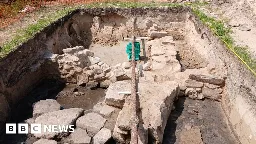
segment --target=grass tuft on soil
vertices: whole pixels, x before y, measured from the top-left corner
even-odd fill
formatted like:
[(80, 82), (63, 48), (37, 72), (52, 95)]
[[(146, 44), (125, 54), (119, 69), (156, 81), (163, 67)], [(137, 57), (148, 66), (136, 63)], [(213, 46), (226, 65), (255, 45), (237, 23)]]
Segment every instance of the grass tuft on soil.
[(249, 52), (247, 47), (243, 47), (235, 45), (234, 41), (230, 34), (232, 33), (231, 29), (226, 26), (225, 25), (222, 21), (214, 19), (214, 18), (208, 16), (197, 8), (192, 8), (193, 11), (195, 15), (197, 15), (202, 22), (211, 29), (214, 34), (219, 37), (234, 54), (245, 64), (252, 73), (256, 76), (256, 61), (251, 55)]

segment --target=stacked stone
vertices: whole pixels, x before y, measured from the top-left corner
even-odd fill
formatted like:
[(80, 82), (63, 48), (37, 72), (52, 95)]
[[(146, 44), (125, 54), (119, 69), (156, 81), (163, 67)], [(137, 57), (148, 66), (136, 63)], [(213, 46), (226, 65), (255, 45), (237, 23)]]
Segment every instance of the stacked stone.
[(117, 81), (128, 79), (130, 79), (130, 64), (129, 62), (125, 62), (111, 67), (107, 64), (101, 61), (99, 57), (94, 56), (94, 53), (87, 49), (86, 48), (85, 50), (83, 46), (79, 46), (71, 48), (63, 49), (64, 54), (60, 55), (55, 55), (53, 59), (50, 59), (53, 61), (58, 63), (61, 76), (64, 79), (69, 83), (73, 83), (79, 85), (79, 86), (88, 85), (97, 85), (99, 82), (101, 87), (107, 88), (108, 87), (110, 83)]
[(185, 92), (182, 94), (184, 94), (189, 97), (189, 98), (202, 100), (202, 99), (206, 98), (218, 101), (221, 101), (223, 89), (221, 88), (223, 88), (225, 84), (225, 80), (223, 78), (210, 75), (202, 75), (190, 74), (189, 77), (189, 79), (185, 81), (185, 87), (184, 85), (181, 89), (181, 91)]

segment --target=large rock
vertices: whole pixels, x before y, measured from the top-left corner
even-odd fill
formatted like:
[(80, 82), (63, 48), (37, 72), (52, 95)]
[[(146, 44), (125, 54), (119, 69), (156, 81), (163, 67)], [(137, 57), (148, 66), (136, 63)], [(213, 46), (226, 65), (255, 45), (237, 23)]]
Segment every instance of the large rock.
[(140, 103), (142, 114), (143, 124), (144, 122), (145, 127), (149, 129), (149, 132), (151, 136), (152, 136), (155, 143), (162, 143), (163, 136), (165, 127), (171, 111), (172, 110), (173, 102), (179, 91), (178, 87), (178, 83), (174, 82), (165, 82), (163, 83), (150, 83), (152, 84), (144, 83), (140, 83), (139, 86), (139, 91)]
[(186, 87), (191, 88), (201, 88), (205, 85), (201, 82), (200, 82), (193, 80), (187, 79), (189, 80), (184, 81), (186, 82)]
[(211, 89), (215, 89), (220, 88), (220, 86), (207, 83), (203, 84), (206, 85), (204, 86)]
[(152, 31), (150, 32), (149, 33), (149, 37), (153, 39), (157, 38), (161, 38), (167, 36), (168, 33), (166, 32)]
[(40, 100), (39, 102), (35, 103), (35, 105), (33, 107), (33, 117), (36, 117), (42, 114), (54, 111), (60, 110), (61, 106), (56, 100), (51, 99), (48, 99), (44, 100)]
[(113, 72), (115, 77), (116, 77), (117, 81), (120, 81), (129, 79), (129, 78), (126, 73), (124, 69), (120, 66), (117, 66), (113, 68), (112, 71)]
[[(58, 127), (61, 126), (66, 125), (64, 126), (70, 125), (74, 125), (77, 118), (81, 116), (82, 115), (84, 110), (80, 108), (69, 108), (71, 109), (66, 109), (52, 112), (46, 113), (43, 114), (35, 119), (35, 123), (37, 124), (41, 124), (42, 126), (42, 130), (44, 129), (43, 125), (48, 125), (46, 126), (53, 125), (57, 125)], [(56, 136), (63, 135), (65, 135), (65, 132), (43, 132), (38, 134), (33, 134), (38, 138), (48, 138), (46, 139), (52, 138)]]
[(196, 80), (197, 81), (211, 84), (223, 86), (225, 85), (225, 80), (222, 78), (217, 77), (208, 75), (200, 75), (193, 74), (189, 75), (189, 78), (193, 80)]
[(84, 50), (84, 47), (82, 46), (75, 46), (77, 47), (63, 49), (63, 53), (68, 54), (72, 54), (73, 55), (80, 51)]
[(39, 139), (39, 140), (33, 143), (34, 144), (56, 144), (58, 143), (54, 140), (43, 139)]
[[(150, 83), (141, 81), (139, 84), (139, 98), (141, 114), (142, 119), (141, 123), (143, 123), (144, 127), (149, 130), (149, 133), (153, 140), (153, 143), (161, 143), (162, 141), (164, 130), (173, 105), (173, 102), (179, 91), (178, 87), (178, 83), (174, 82), (166, 82), (158, 83), (152, 82)], [(113, 134), (113, 138), (118, 141), (122, 142), (126, 142), (125, 136), (125, 132), (131, 130), (131, 113), (132, 113), (130, 104), (126, 101), (122, 110), (119, 114)], [(146, 136), (140, 135), (143, 136), (139, 139), (142, 141), (146, 141)]]
[(99, 112), (101, 111), (103, 106), (104, 106), (104, 103), (102, 102), (101, 102), (97, 103), (97, 104), (93, 106), (93, 111), (97, 113), (101, 113)]
[(100, 130), (104, 125), (106, 121), (107, 120), (100, 115), (96, 113), (89, 113), (79, 118), (76, 123), (76, 126), (83, 129), (87, 130), (89, 136), (92, 137), (100, 131)]
[(105, 105), (104, 104), (101, 110), (100, 109), (100, 114), (101, 114), (107, 117), (111, 116), (111, 115), (115, 110), (115, 108), (111, 106)]
[(116, 125), (113, 132), (113, 137), (116, 142), (121, 144), (128, 143), (130, 142), (127, 140), (127, 136), (129, 132), (124, 131), (124, 132), (120, 130)]
[(93, 112), (94, 111), (101, 114), (102, 115), (106, 117), (112, 116), (111, 115), (116, 109), (117, 108), (104, 104), (106, 103), (99, 102), (101, 103), (97, 103), (93, 108)]
[(93, 144), (104, 144), (110, 139), (112, 135), (111, 134), (111, 130), (104, 128), (100, 130), (93, 138)]
[(78, 75), (77, 78), (77, 85), (81, 86), (86, 85), (87, 82), (88, 84), (89, 80), (89, 76), (85, 73)]
[(123, 131), (130, 131), (131, 129), (131, 125), (132, 119), (131, 119), (133, 111), (132, 110), (132, 104), (130, 100), (126, 100), (126, 101), (123, 108), (119, 113), (117, 119), (116, 124), (119, 129)]
[(131, 90), (131, 84), (127, 81), (117, 81), (119, 82), (112, 83), (109, 87), (106, 93), (105, 99), (105, 103), (108, 105), (120, 108), (122, 108), (125, 101), (125, 96), (124, 94), (120, 94), (117, 92), (130, 92)]
[(103, 88), (108, 88), (111, 83), (111, 81), (109, 80), (105, 80), (100, 82), (100, 87)]
[(73, 143), (90, 144), (91, 140), (91, 138), (87, 133), (87, 131), (80, 128), (77, 128), (72, 134), (71, 132), (70, 139)]
[(76, 55), (80, 58), (87, 56), (89, 56), (93, 57), (94, 55), (94, 53), (87, 49), (83, 49), (85, 50), (78, 51), (78, 53)]

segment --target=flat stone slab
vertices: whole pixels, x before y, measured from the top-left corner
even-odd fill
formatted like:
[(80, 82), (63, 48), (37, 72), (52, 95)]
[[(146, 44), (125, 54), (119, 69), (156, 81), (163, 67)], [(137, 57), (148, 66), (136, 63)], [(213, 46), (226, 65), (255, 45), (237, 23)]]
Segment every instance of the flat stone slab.
[(83, 46), (75, 46), (77, 47), (63, 49), (63, 53), (70, 54), (74, 54), (85, 49)]
[(103, 116), (109, 117), (115, 110), (115, 108), (111, 106), (105, 105), (104, 104), (101, 110), (100, 109), (100, 114), (105, 115)]
[(223, 86), (225, 85), (225, 80), (221, 78), (213, 76), (207, 75), (202, 75), (190, 74), (189, 77), (190, 79), (195, 80), (197, 81), (211, 84)]
[(93, 138), (93, 144), (104, 144), (111, 138), (112, 134), (111, 135), (111, 130), (104, 128), (102, 128)]
[[(46, 113), (43, 114), (35, 119), (35, 123), (37, 124), (41, 124), (42, 126), (42, 131), (43, 129), (43, 125), (47, 125), (47, 126), (51, 125), (64, 126), (71, 125), (75, 124), (76, 119), (82, 115), (84, 110), (80, 108), (69, 108), (71, 109), (66, 109), (52, 112)], [(49, 139), (59, 135), (62, 134), (63, 136), (64, 132), (43, 132), (38, 134), (33, 134), (38, 138), (45, 138)]]
[(79, 118), (76, 122), (76, 126), (85, 130), (87, 130), (88, 135), (91, 137), (92, 137), (99, 132), (104, 125), (106, 121), (107, 120), (100, 115), (96, 113), (89, 113)]
[(189, 79), (185, 81), (186, 83), (186, 87), (191, 88), (201, 88), (205, 85), (201, 82), (200, 82), (193, 80)]
[(220, 88), (220, 86), (207, 83), (204, 84), (207, 88), (214, 89)]
[(116, 124), (118, 128), (122, 131), (129, 131), (131, 130), (132, 112), (132, 105), (130, 101), (131, 100), (126, 100), (126, 101), (123, 108), (119, 113), (119, 114), (117, 118)]
[(76, 128), (74, 132), (72, 134), (71, 132), (70, 139), (73, 143), (75, 143), (90, 144), (91, 140), (91, 137), (88, 135), (86, 130), (80, 128)]
[(40, 100), (39, 102), (35, 103), (35, 105), (33, 107), (33, 117), (36, 117), (44, 113), (46, 113), (54, 111), (60, 110), (61, 106), (56, 100), (51, 99), (47, 99), (45, 100)]
[(54, 140), (43, 139), (39, 139), (39, 140), (33, 143), (34, 144), (56, 144), (58, 143)]
[[(141, 81), (138, 88), (140, 101), (141, 117), (142, 122), (144, 125), (145, 129), (149, 129), (149, 134), (153, 137), (154, 141), (154, 143), (162, 143), (163, 135), (165, 127), (171, 111), (172, 110), (173, 102), (179, 91), (178, 85), (179, 84), (173, 81), (163, 82), (159, 83), (153, 82), (150, 83)], [(131, 106), (129, 103), (129, 99), (127, 99), (122, 110), (119, 114), (117, 120), (115, 128), (113, 133), (114, 133), (113, 137), (118, 141), (123, 142), (125, 133), (119, 131), (129, 131), (131, 128), (131, 116), (132, 112), (131, 110)], [(141, 140), (143, 139), (141, 136)]]
[(111, 116), (111, 115), (117, 108), (107, 105), (105, 103), (99, 102), (101, 103), (97, 103), (93, 108), (93, 111), (99, 113), (104, 116), (108, 117)]
[(161, 38), (167, 36), (167, 32), (161, 31), (163, 32), (156, 31), (152, 31), (149, 33), (149, 37), (154, 39), (155, 38)]
[(131, 90), (131, 84), (127, 81), (117, 81), (119, 82), (112, 83), (109, 87), (106, 93), (105, 99), (105, 103), (108, 105), (113, 106), (118, 108), (122, 108), (125, 101), (125, 95), (123, 94), (119, 94), (119, 92), (130, 92)]

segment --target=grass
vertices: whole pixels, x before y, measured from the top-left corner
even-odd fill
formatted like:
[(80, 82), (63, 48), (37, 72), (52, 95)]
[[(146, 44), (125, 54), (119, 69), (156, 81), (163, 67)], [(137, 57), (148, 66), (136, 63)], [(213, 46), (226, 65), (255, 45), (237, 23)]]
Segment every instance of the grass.
[(230, 34), (231, 34), (232, 31), (227, 27), (225, 25), (222, 21), (214, 19), (214, 18), (208, 16), (198, 9), (196, 8), (192, 8), (195, 15), (197, 15), (203, 23), (209, 27), (213, 32), (215, 35), (219, 37), (234, 54), (245, 64), (252, 73), (256, 76), (256, 61), (251, 55), (247, 47), (243, 47), (235, 45), (234, 41)]
[(13, 37), (12, 40), (7, 42), (3, 44), (2, 48), (0, 50), (0, 58), (2, 58), (12, 51), (19, 45), (25, 42), (29, 39), (33, 37), (33, 36), (44, 28), (51, 24), (53, 22), (66, 15), (70, 12), (76, 8), (66, 8), (59, 11), (58, 11), (52, 15), (39, 20), (38, 21), (36, 24), (32, 24), (27, 27), (26, 29), (20, 30), (18, 34)]

